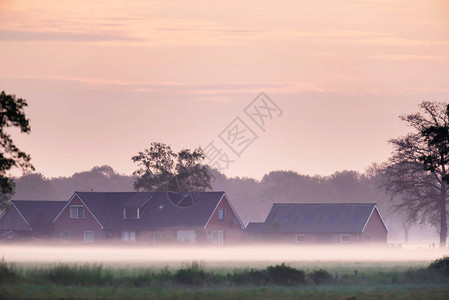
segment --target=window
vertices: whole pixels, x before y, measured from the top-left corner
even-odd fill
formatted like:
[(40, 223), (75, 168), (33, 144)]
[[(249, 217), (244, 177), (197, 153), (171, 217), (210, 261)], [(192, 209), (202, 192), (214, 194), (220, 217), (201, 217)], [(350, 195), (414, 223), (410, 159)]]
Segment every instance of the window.
[(70, 218), (73, 219), (84, 219), (84, 207), (82, 206), (76, 205), (78, 206), (70, 206)]
[(226, 218), (226, 209), (222, 208), (223, 209), (218, 209), (218, 219), (221, 220), (225, 220)]
[(136, 232), (134, 231), (122, 231), (122, 241), (125, 242), (135, 242), (136, 240)]
[(370, 234), (366, 234), (365, 237), (365, 242), (369, 243), (371, 240), (371, 235)]
[(209, 234), (210, 234), (210, 238), (215, 244), (219, 245), (223, 245), (224, 243), (225, 236), (225, 232), (223, 231), (212, 230)]
[(305, 240), (305, 236), (302, 234), (297, 234), (296, 237), (296, 242), (304, 242)]
[(123, 218), (126, 219), (139, 219), (140, 217), (140, 212), (139, 208), (124, 208), (123, 213)]
[(157, 244), (161, 244), (168, 241), (169, 239), (169, 235), (164, 232), (155, 232), (154, 235), (154, 243)]
[(71, 240), (72, 236), (71, 232), (67, 230), (61, 230), (60, 235), (60, 239), (63, 240)]
[(93, 231), (84, 231), (84, 242), (87, 243), (93, 243), (95, 240), (95, 232)]
[(196, 234), (195, 230), (177, 230), (176, 235), (177, 233), (177, 240), (187, 244), (194, 243), (195, 243), (196, 239)]
[(346, 242), (350, 242), (350, 235), (348, 234), (342, 234), (341, 237), (341, 241), (342, 243)]

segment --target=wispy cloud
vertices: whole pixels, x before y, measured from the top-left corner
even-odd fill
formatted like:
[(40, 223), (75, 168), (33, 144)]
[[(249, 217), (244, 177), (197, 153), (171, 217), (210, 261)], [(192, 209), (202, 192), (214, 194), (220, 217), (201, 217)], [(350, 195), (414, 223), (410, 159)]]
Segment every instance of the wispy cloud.
[(222, 83), (208, 84), (181, 82), (165, 81), (129, 81), (113, 80), (102, 78), (73, 77), (65, 76), (32, 76), (10, 75), (8, 76), (0, 76), (2, 78), (21, 80), (69, 82), (69, 83), (85, 85), (98, 90), (116, 90), (142, 94), (155, 94), (184, 95), (189, 96), (191, 100), (212, 101), (229, 101), (233, 95), (242, 94), (256, 94), (263, 90), (278, 94), (302, 94), (306, 93), (325, 94), (352, 94), (369, 94), (378, 93), (379, 90), (369, 86), (365, 86), (354, 89), (354, 85), (362, 82), (369, 83), (367, 79), (363, 79), (356, 77), (342, 76), (345, 78), (339, 78), (340, 82), (345, 81), (344, 85), (340, 84), (339, 86), (327, 83), (322, 81), (302, 83), (292, 81), (278, 82), (252, 83)]
[(31, 41), (53, 41), (76, 42), (90, 42), (113, 41), (137, 41), (142, 39), (132, 37), (124, 36), (119, 34), (107, 33), (90, 33), (68, 32), (57, 32), (47, 31), (43, 32), (37, 31), (4, 30), (0, 30), (0, 41), (18, 41), (22, 42)]
[(387, 36), (385, 37), (377, 37), (362, 39), (355, 40), (354, 42), (360, 44), (374, 45), (397, 46), (427, 46), (431, 45), (438, 46), (449, 46), (449, 39), (434, 40), (426, 39), (407, 38), (398, 36)]
[(252, 83), (219, 83), (213, 84), (183, 83), (168, 81), (124, 81), (101, 78), (72, 77), (66, 76), (33, 76), (10, 75), (6, 76), (0, 76), (0, 78), (4, 78), (22, 80), (49, 81), (60, 81), (69, 82), (86, 85), (100, 89), (109, 89), (107, 90), (117, 89), (140, 93), (164, 92), (169, 92), (173, 94), (205, 95), (206, 96), (221, 94), (250, 93), (257, 93), (264, 89), (278, 89), (287, 88), (289, 84), (277, 83), (258, 84)]
[(426, 61), (430, 62), (447, 63), (449, 62), (449, 56), (437, 55), (422, 55), (402, 54), (396, 54), (392, 55), (375, 55), (367, 56), (371, 59), (383, 60), (392, 61)]

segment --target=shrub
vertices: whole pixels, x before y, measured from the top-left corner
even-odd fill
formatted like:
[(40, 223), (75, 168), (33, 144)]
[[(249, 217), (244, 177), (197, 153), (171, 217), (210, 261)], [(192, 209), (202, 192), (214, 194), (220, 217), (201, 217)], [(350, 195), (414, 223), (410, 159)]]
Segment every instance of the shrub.
[(316, 284), (327, 284), (332, 283), (334, 279), (330, 273), (322, 269), (312, 271), (309, 275), (310, 279)]
[(193, 285), (201, 285), (205, 283), (208, 276), (197, 262), (192, 262), (191, 266), (179, 269), (174, 275), (174, 280), (175, 278), (176, 283), (180, 284)]
[(304, 271), (300, 270), (287, 266), (283, 262), (283, 264), (274, 266), (270, 266), (265, 269), (261, 270), (244, 270), (239, 272), (235, 272), (232, 276), (232, 281), (236, 284), (270, 285), (272, 284), (283, 285), (294, 285), (301, 284), (305, 283), (305, 275)]
[(234, 271), (234, 272), (231, 277), (232, 282), (233, 282), (238, 285), (246, 284), (263, 285), (267, 284), (268, 278), (268, 276), (266, 270), (244, 269), (246, 270), (238, 271)]
[(292, 285), (301, 284), (305, 283), (305, 275), (304, 271), (293, 268), (282, 263), (281, 265), (267, 267), (267, 271), (270, 279), (276, 284), (283, 285)]
[(445, 257), (436, 260), (429, 265), (427, 269), (431, 271), (435, 271), (441, 275), (449, 277), (449, 256), (443, 256)]
[(17, 279), (19, 276), (18, 272), (12, 266), (7, 264), (3, 259), (0, 263), (0, 283), (11, 282)]

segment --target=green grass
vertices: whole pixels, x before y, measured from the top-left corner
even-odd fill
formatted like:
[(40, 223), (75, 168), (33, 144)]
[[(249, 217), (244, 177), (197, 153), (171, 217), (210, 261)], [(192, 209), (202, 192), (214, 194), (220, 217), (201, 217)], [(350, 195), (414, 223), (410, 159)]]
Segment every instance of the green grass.
[(162, 268), (114, 268), (93, 264), (75, 265), (63, 264), (40, 266), (23, 266), (0, 262), (0, 299), (213, 299), (378, 299), (446, 299), (449, 294), (449, 256), (432, 262), (428, 267), (398, 268), (386, 268), (361, 266), (357, 269), (337, 266), (331, 272), (323, 268), (313, 268), (301, 269), (284, 264), (256, 268), (214, 269), (195, 262), (176, 269)]
[(442, 285), (411, 285), (362, 287), (358, 286), (315, 286), (302, 288), (277, 286), (259, 287), (225, 287), (185, 288), (143, 287), (139, 288), (125, 287), (94, 287), (47, 285), (18, 284), (10, 287), (1, 286), (0, 293), (4, 299), (131, 299), (214, 299), (274, 299), (278, 300), (285, 299), (446, 299), (449, 292), (449, 287)]

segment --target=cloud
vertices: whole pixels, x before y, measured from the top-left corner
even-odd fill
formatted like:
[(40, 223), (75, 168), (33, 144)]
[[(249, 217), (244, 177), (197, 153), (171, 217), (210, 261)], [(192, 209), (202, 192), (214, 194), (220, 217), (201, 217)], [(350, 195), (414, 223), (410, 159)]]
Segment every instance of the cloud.
[(2, 78), (21, 80), (46, 81), (52, 82), (53, 81), (66, 82), (74, 84), (80, 84), (97, 90), (120, 91), (141, 94), (148, 94), (169, 95), (173, 96), (182, 95), (186, 95), (192, 100), (223, 102), (228, 101), (234, 96), (240, 94), (257, 94), (263, 91), (278, 94), (327, 94), (331, 95), (342, 94), (348, 95), (377, 94), (380, 90), (369, 86), (361, 86), (354, 90), (354, 83), (368, 82), (368, 80), (357, 77), (343, 76), (339, 85), (323, 82), (312, 82), (302, 83), (291, 81), (285, 81), (254, 83), (222, 83), (208, 84), (181, 82), (165, 81), (125, 81), (100, 78), (57, 76), (34, 76), (10, 75), (8, 76), (0, 76)]
[(92, 42), (115, 41), (137, 41), (141, 39), (117, 34), (93, 33), (60, 32), (42, 31), (31, 31), (9, 30), (0, 30), (0, 41), (16, 41), (20, 42), (35, 41), (53, 41), (76, 42)]
[(449, 40), (445, 39), (437, 40), (415, 39), (398, 37), (394, 36), (389, 36), (391, 37), (385, 36), (387, 37), (375, 37), (367, 39), (362, 39), (354, 40), (355, 43), (361, 44), (374, 45), (397, 46), (427, 46), (431, 45), (438, 46), (445, 46), (449, 45)]
[(202, 95), (206, 96), (215, 95), (228, 95), (238, 93), (244, 93), (249, 92), (254, 93), (266, 89), (278, 89), (287, 88), (288, 84), (278, 83), (261, 84), (247, 83), (201, 84), (189, 83), (181, 83), (169, 81), (144, 81), (142, 82), (113, 80), (101, 78), (73, 77), (63, 76), (37, 76), (8, 75), (4, 76), (0, 76), (0, 78), (16, 79), (21, 80), (56, 81), (60, 81), (76, 83), (107, 90), (117, 89), (140, 93), (165, 92), (172, 94), (181, 94)]
[(374, 55), (368, 56), (369, 58), (374, 59), (382, 60), (395, 61), (427, 61), (431, 62), (432, 61), (441, 63), (442, 62), (447, 62), (449, 61), (449, 57), (447, 56), (435, 55), (413, 55), (403, 54), (399, 54), (397, 55)]
[(266, 30), (250, 29), (246, 29), (224, 28), (219, 28), (215, 29), (211, 28), (192, 28), (194, 27), (189, 28), (185, 27), (156, 27), (155, 30), (164, 31), (170, 31), (197, 32), (210, 32), (227, 33), (238, 34), (242, 33), (243, 34), (262, 33), (269, 32)]

